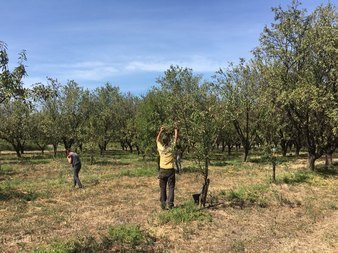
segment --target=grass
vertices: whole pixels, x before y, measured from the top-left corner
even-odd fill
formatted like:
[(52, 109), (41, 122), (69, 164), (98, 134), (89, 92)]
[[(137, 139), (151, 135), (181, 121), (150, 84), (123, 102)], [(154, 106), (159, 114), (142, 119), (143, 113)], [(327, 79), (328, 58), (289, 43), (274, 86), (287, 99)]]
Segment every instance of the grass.
[(118, 174), (118, 176), (138, 177), (146, 176), (147, 177), (154, 176), (158, 173), (156, 168), (152, 167), (140, 167), (135, 169), (129, 170), (121, 170)]
[(297, 172), (291, 173), (286, 174), (276, 180), (278, 184), (279, 183), (292, 184), (307, 183), (311, 181), (314, 177), (313, 173), (312, 172), (298, 171)]
[(142, 230), (139, 225), (121, 225), (109, 228), (107, 235), (102, 236), (99, 240), (96, 239), (92, 236), (88, 235), (82, 238), (75, 239), (64, 241), (57, 241), (51, 242), (50, 246), (42, 247), (37, 247), (32, 251), (35, 253), (63, 253), (84, 252), (88, 253), (103, 252), (124, 252), (137, 251), (139, 246), (143, 249), (150, 249), (153, 244), (154, 244), (155, 238), (150, 236), (148, 233)]
[(241, 186), (235, 189), (232, 189), (228, 191), (221, 191), (220, 194), (221, 198), (231, 202), (232, 207), (233, 206), (238, 206), (242, 208), (245, 206), (249, 205), (256, 204), (261, 207), (266, 207), (268, 204), (265, 195), (269, 189), (269, 186), (264, 184), (256, 184), (258, 185)]
[(94, 163), (90, 164), (88, 155), (82, 154), (83, 167), (79, 173), (85, 189), (72, 188), (72, 172), (64, 156), (54, 157), (49, 154), (26, 153), (22, 159), (15, 158), (15, 154), (1, 154), (0, 183), (0, 252), (9, 252), (225, 252), (273, 252), (276, 247), (282, 252), (333, 252), (338, 246), (338, 240), (336, 233), (338, 226), (338, 176), (336, 168), (324, 169), (320, 163), (316, 172), (306, 171), (306, 158), (297, 159), (293, 157), (277, 166), (277, 183), (270, 183), (271, 168), (269, 164), (259, 160), (259, 155), (255, 154), (255, 160), (244, 163), (240, 154), (229, 157), (222, 155), (210, 164), (209, 176), (211, 181), (206, 208), (200, 209), (192, 203), (192, 194), (200, 190), (203, 182), (203, 178), (197, 165), (192, 161), (184, 160), (182, 173), (176, 177), (175, 209), (162, 211), (160, 207), (156, 160), (145, 160), (135, 154), (120, 151), (107, 153), (103, 156), (97, 156)]
[(180, 206), (160, 213), (158, 218), (160, 224), (164, 224), (169, 223), (173, 224), (188, 223), (193, 221), (204, 222), (211, 222), (212, 218), (210, 214), (200, 209), (191, 201), (192, 202), (187, 202)]

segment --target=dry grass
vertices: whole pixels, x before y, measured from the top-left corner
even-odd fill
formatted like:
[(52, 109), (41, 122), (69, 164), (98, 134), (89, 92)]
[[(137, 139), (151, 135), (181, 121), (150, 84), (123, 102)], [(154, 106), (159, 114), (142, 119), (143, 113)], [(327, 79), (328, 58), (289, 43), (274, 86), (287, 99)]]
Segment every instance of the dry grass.
[[(223, 166), (212, 166), (210, 170), (209, 207), (203, 211), (211, 215), (212, 220), (198, 220), (180, 223), (166, 223), (160, 222), (159, 190), (155, 162), (143, 160), (134, 155), (124, 154), (99, 158), (94, 165), (89, 165), (89, 160), (84, 156), (82, 170), (79, 174), (85, 189), (72, 189), (72, 175), (66, 159), (54, 159), (35, 156), (19, 161), (10, 155), (2, 155), (0, 175), (0, 252), (29, 252), (38, 247), (48, 247), (55, 241), (64, 242), (92, 236), (97, 241), (106, 236), (110, 227), (126, 224), (135, 224), (155, 238), (155, 242), (150, 249), (155, 252), (338, 252), (338, 192), (337, 168), (329, 172), (297, 174), (305, 172), (305, 160), (299, 159), (279, 164), (277, 168), (278, 184), (270, 184), (270, 165), (255, 162), (230, 164)], [(202, 187), (202, 179), (198, 172), (183, 171), (177, 178), (176, 197), (175, 202), (178, 208), (192, 199), (191, 195)], [(184, 165), (193, 168), (193, 163), (185, 161)], [(294, 175), (301, 176), (295, 179)]]

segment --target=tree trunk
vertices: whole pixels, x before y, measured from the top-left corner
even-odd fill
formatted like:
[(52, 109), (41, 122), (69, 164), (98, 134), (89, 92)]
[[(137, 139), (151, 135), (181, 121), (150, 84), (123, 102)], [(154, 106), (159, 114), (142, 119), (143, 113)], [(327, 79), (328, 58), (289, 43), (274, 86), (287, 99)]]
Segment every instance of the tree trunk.
[(307, 164), (308, 170), (309, 168), (312, 172), (313, 171), (315, 170), (315, 166), (316, 156), (314, 154), (310, 154), (309, 152), (308, 156), (308, 160)]
[(140, 150), (138, 145), (135, 145), (137, 152), (138, 155), (140, 155)]
[(53, 144), (53, 148), (54, 156), (55, 158), (57, 156), (57, 152), (58, 144)]
[(104, 152), (104, 145), (100, 145), (99, 143), (100, 155), (102, 156)]
[(246, 149), (245, 148), (244, 153), (243, 161), (246, 162), (248, 157), (248, 150)]
[(273, 182), (276, 182), (276, 159), (277, 158), (273, 157), (272, 164), (272, 169), (273, 175), (272, 176)]
[(21, 158), (21, 154), (22, 156), (21, 151), (21, 147), (20, 149), (19, 145), (16, 145), (12, 143), (12, 145), (14, 149), (16, 152), (18, 158)]
[(128, 141), (126, 142), (129, 148), (131, 154), (133, 152), (133, 148), (131, 143)]
[(228, 156), (232, 155), (231, 154), (232, 145), (230, 144), (227, 145), (228, 149)]
[(20, 148), (21, 155), (22, 154), (24, 154), (24, 145), (23, 144), (19, 144)]
[(281, 144), (282, 152), (282, 156), (285, 157), (286, 157), (287, 153), (287, 151), (288, 147), (286, 141), (284, 140), (282, 140), (280, 146)]
[(295, 147), (295, 153), (296, 157), (299, 157), (301, 148), (301, 145), (296, 144)]
[(283, 131), (281, 130), (279, 131), (280, 141), (280, 145), (282, 149), (282, 156), (285, 157), (287, 153), (287, 148), (288, 148), (286, 139), (284, 137)]
[(331, 153), (327, 153), (325, 157), (325, 167), (329, 168), (328, 167), (332, 166), (333, 162), (333, 154)]
[(57, 155), (57, 150), (58, 144), (53, 143), (52, 146), (53, 144), (54, 157), (58, 156)]

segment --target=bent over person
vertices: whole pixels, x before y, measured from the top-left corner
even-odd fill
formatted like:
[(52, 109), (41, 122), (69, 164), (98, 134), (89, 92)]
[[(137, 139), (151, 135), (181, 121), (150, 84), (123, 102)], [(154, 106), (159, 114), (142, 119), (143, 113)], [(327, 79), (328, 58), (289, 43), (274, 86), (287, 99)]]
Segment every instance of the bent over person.
[(79, 156), (77, 153), (73, 152), (69, 149), (67, 151), (67, 159), (70, 164), (71, 164), (73, 172), (73, 178), (74, 188), (77, 184), (79, 188), (81, 188), (83, 187), (79, 178), (79, 172), (81, 168), (81, 161)]
[[(176, 128), (175, 129), (173, 142), (172, 143), (171, 138), (168, 133), (163, 133), (165, 130), (163, 127), (161, 127), (156, 139), (158, 152), (160, 157), (159, 181), (160, 187), (160, 200), (162, 209), (166, 209), (166, 204), (170, 208), (174, 208), (174, 196), (175, 180), (174, 157), (174, 151), (177, 140), (178, 132)], [(168, 199), (167, 196), (167, 185), (169, 189)], [(163, 134), (161, 139), (162, 132)]]

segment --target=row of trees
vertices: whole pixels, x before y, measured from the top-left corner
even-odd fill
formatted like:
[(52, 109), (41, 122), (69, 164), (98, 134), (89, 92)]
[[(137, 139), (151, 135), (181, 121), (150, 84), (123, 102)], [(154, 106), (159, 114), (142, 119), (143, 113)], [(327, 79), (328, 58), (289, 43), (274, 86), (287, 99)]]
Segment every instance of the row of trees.
[[(299, 8), (299, 2), (294, 0), (288, 9), (274, 8), (275, 22), (264, 29), (260, 37), (259, 46), (253, 50), (253, 59), (246, 61), (242, 58), (237, 65), (232, 64), (216, 72), (212, 81), (205, 81), (202, 76), (195, 74), (192, 69), (172, 65), (157, 81), (158, 86), (151, 89), (142, 97), (121, 93), (119, 89), (108, 83), (92, 91), (86, 90), (72, 80), (63, 85), (55, 79), (49, 78), (46, 83), (35, 86), (30, 100), (12, 99), (16, 89), (9, 90), (18, 84), (12, 80), (21, 80), (22, 76), (12, 79), (8, 78), (9, 74), (15, 75), (16, 70), (9, 73), (6, 61), (2, 61), (1, 83), (7, 85), (0, 91), (1, 103), (1, 113), (0, 138), (11, 144), (20, 156), (26, 140), (33, 140), (42, 150), (52, 143), (55, 153), (60, 142), (66, 149), (75, 145), (80, 149), (84, 147), (92, 151), (98, 148), (102, 154), (110, 142), (120, 142), (124, 148), (135, 149), (140, 153), (149, 154), (156, 152), (154, 140), (159, 127), (163, 125), (170, 127), (177, 126), (180, 130), (180, 144), (196, 157), (207, 178), (209, 160), (212, 149), (220, 146), (230, 152), (235, 145), (241, 145), (244, 150), (244, 160), (246, 161), (253, 145), (280, 146), (283, 156), (292, 145), (298, 155), (301, 149), (308, 151), (308, 167), (313, 170), (317, 159), (326, 154), (328, 164), (332, 163), (332, 155), (338, 144), (338, 105), (336, 57), (337, 51), (337, 38), (336, 31), (337, 19), (335, 6), (331, 5), (320, 6), (313, 12), (307, 15), (306, 11)], [(6, 52), (3, 46), (1, 53)]]

